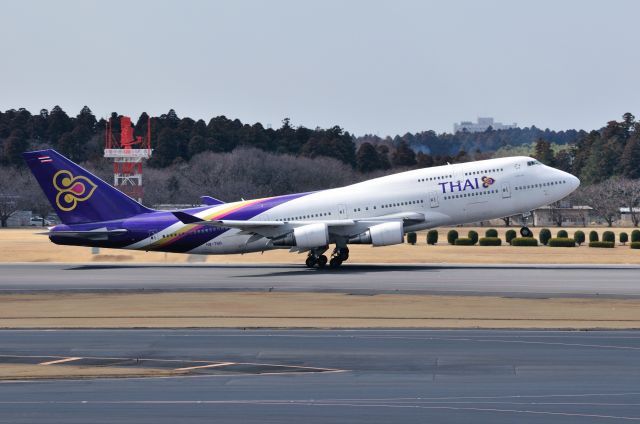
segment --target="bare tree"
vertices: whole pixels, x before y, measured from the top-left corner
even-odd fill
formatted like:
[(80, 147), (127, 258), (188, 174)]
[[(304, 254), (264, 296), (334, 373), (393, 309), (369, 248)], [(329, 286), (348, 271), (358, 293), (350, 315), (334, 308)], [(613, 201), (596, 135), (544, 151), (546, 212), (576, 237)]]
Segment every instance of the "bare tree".
[(618, 179), (611, 178), (601, 183), (588, 186), (581, 190), (581, 196), (588, 205), (592, 207), (593, 211), (611, 227), (614, 222), (619, 219), (619, 211), (620, 207), (623, 203), (618, 186)]
[(0, 227), (7, 227), (7, 223), (10, 217), (20, 209), (21, 205), (21, 201), (24, 196), (24, 189), (29, 177), (27, 171), (12, 167), (2, 167), (0, 170)]
[(621, 178), (617, 180), (619, 194), (624, 206), (628, 208), (631, 219), (634, 226), (637, 227), (640, 221), (640, 214), (637, 209), (640, 209), (640, 180), (634, 180), (626, 178)]
[(562, 227), (563, 222), (564, 218), (564, 211), (561, 206), (561, 202), (558, 201), (548, 205), (549, 207), (550, 220), (558, 227)]
[(52, 210), (51, 204), (44, 194), (40, 186), (34, 176), (27, 171), (24, 171), (24, 184), (21, 191), (22, 193), (19, 204), (19, 207), (25, 209), (30, 210), (40, 217), (41, 217), (41, 225), (45, 227), (45, 220), (47, 216)]

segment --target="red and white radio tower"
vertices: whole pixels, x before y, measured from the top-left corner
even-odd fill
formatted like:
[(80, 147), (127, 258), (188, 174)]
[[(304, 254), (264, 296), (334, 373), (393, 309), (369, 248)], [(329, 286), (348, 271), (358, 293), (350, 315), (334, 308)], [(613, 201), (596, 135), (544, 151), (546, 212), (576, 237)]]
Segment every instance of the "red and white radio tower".
[(150, 145), (150, 117), (147, 126), (147, 132), (144, 138), (141, 136), (134, 137), (133, 129), (130, 117), (122, 116), (120, 119), (120, 139), (118, 140), (113, 136), (111, 118), (107, 121), (105, 135), (105, 141), (104, 158), (113, 158), (114, 168), (114, 186), (126, 194), (140, 202), (142, 201), (143, 193), (142, 166), (143, 159), (150, 159), (152, 152)]

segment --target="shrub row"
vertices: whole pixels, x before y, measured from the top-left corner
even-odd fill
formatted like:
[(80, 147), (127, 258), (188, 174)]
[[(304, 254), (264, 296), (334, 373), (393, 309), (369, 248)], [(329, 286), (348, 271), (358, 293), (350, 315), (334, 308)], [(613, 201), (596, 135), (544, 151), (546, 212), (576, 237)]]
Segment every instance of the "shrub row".
[(538, 246), (538, 240), (532, 237), (517, 237), (513, 239), (512, 238), (511, 245), (514, 246)]
[(608, 241), (593, 241), (589, 242), (589, 247), (600, 248), (613, 248), (614, 246), (614, 242)]
[(457, 238), (454, 244), (456, 245), (471, 246), (475, 244), (474, 240), (470, 238)]
[[(550, 230), (546, 228), (542, 228), (539, 233), (539, 239), (541, 244), (553, 247), (575, 247), (576, 243), (579, 246), (586, 242), (585, 232), (577, 229), (571, 239), (566, 230), (559, 230), (556, 237), (553, 238)], [(480, 238), (477, 232), (473, 230), (469, 231), (467, 237), (459, 243), (455, 242), (460, 238), (457, 230), (450, 230), (447, 234), (447, 242), (452, 245), (474, 245), (478, 243), (485, 246), (498, 245), (495, 241), (486, 241), (482, 243), (482, 239), (499, 239), (497, 230), (493, 229), (488, 229), (485, 233), (485, 237)], [(602, 236), (602, 240), (605, 244), (600, 243), (599, 235), (597, 231), (593, 230), (589, 232), (589, 247), (609, 247), (610, 242), (615, 247), (615, 233), (608, 231), (603, 232)], [(631, 237), (625, 232), (619, 233), (619, 242), (624, 245), (631, 240), (631, 248), (638, 249), (637, 245), (640, 243), (640, 230), (635, 229), (631, 233)], [(517, 236), (516, 230), (510, 229), (505, 232), (505, 239), (507, 243), (517, 246), (538, 246), (537, 241), (529, 242), (520, 240), (513, 243), (514, 239), (525, 239)], [(430, 230), (427, 234), (427, 244), (434, 245), (438, 242), (438, 230)], [(417, 240), (416, 233), (411, 232), (407, 234), (407, 243), (416, 244)], [(552, 244), (551, 240), (555, 240)]]
[(502, 241), (500, 238), (496, 237), (484, 237), (479, 239), (479, 245), (482, 246), (501, 246)]
[(559, 237), (555, 238), (551, 238), (548, 243), (550, 247), (575, 247), (576, 243), (574, 239), (566, 237)]

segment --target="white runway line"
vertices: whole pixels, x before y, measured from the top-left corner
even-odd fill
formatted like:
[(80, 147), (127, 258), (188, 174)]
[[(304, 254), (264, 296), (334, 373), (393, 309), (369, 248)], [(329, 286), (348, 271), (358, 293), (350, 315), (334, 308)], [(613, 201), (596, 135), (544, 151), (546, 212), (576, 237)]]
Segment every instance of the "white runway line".
[(78, 360), (83, 359), (82, 357), (67, 357), (69, 358), (64, 358), (62, 359), (44, 362), (39, 363), (38, 365), (51, 365), (65, 363)]
[(209, 368), (218, 367), (222, 367), (231, 365), (235, 365), (237, 363), (231, 362), (224, 362), (220, 363), (216, 363), (203, 365), (187, 367), (179, 368), (173, 370), (176, 371), (185, 371), (198, 369)]

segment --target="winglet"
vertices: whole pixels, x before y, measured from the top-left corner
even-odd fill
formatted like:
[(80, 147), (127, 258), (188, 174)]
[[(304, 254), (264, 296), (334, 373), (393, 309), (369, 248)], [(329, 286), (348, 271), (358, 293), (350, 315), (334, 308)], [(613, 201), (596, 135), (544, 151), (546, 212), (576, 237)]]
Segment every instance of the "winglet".
[(203, 220), (197, 217), (184, 212), (179, 211), (175, 211), (171, 213), (184, 224), (192, 224), (201, 223)]
[(201, 196), (200, 198), (202, 205), (213, 206), (222, 204), (226, 203), (218, 199), (214, 198), (210, 196)]

